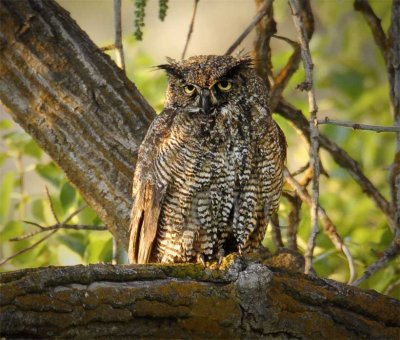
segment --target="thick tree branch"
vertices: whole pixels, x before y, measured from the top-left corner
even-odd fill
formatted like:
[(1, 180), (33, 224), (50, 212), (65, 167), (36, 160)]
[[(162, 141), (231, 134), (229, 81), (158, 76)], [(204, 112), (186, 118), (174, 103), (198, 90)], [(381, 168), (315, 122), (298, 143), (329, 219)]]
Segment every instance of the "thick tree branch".
[(0, 8), (0, 100), (8, 109), (14, 120), (20, 124), (61, 167), (89, 204), (98, 214), (116, 237), (120, 243), (126, 245), (131, 199), (131, 181), (135, 163), (136, 152), (155, 113), (134, 86), (112, 60), (99, 49), (77, 25), (65, 10), (53, 1), (1, 0)]
[(311, 279), (304, 275), (266, 267), (262, 264), (237, 259), (222, 271), (205, 269), (198, 265), (146, 265), (124, 266), (98, 265), (31, 269), (0, 274), (1, 290), (1, 337), (8, 337), (105, 337), (174, 338), (267, 338), (271, 337), (292, 338), (322, 338), (337, 339), (342, 338), (375, 339), (379, 338), (394, 339), (400, 336), (400, 302), (372, 291), (366, 291), (329, 280)]

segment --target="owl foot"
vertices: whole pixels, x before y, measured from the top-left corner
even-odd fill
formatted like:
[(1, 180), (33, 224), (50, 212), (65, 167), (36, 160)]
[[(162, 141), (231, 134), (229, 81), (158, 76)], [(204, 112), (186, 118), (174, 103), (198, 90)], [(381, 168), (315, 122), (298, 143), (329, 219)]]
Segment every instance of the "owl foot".
[(204, 254), (197, 254), (197, 263), (201, 263), (199, 264), (203, 265), (204, 268), (208, 267), (207, 266)]

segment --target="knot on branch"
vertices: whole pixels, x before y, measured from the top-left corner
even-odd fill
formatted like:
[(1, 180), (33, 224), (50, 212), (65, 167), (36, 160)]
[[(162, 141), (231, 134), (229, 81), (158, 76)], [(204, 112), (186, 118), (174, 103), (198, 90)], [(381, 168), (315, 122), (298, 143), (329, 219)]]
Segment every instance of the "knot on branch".
[(305, 81), (301, 83), (296, 86), (296, 90), (297, 89), (301, 91), (310, 91), (312, 87), (313, 84), (310, 82)]

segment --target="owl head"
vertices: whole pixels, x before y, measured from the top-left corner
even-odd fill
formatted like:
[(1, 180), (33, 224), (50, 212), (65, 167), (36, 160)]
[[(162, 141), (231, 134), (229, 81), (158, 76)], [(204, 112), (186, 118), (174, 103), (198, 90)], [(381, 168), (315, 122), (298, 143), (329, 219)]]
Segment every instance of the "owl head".
[(206, 56), (195, 56), (179, 62), (169, 58), (167, 64), (160, 65), (157, 67), (164, 70), (168, 73), (169, 84), (166, 96), (165, 106), (184, 108), (190, 111), (200, 111), (206, 114), (213, 113), (215, 109), (238, 100), (240, 94), (243, 95), (245, 89), (249, 78), (249, 73), (253, 76), (252, 63), (251, 59), (247, 57), (237, 58), (230, 56), (204, 55)]

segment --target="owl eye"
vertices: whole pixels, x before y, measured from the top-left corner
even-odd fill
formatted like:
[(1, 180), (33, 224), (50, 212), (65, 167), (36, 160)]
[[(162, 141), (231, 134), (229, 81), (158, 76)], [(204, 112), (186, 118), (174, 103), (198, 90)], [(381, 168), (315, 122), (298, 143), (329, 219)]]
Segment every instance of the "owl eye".
[(184, 90), (186, 94), (190, 95), (194, 93), (195, 89), (196, 88), (192, 85), (186, 85), (185, 87), (184, 85)]
[(232, 83), (228, 81), (224, 80), (223, 80), (219, 82), (218, 81), (217, 85), (220, 90), (225, 92), (229, 91), (232, 87)]

